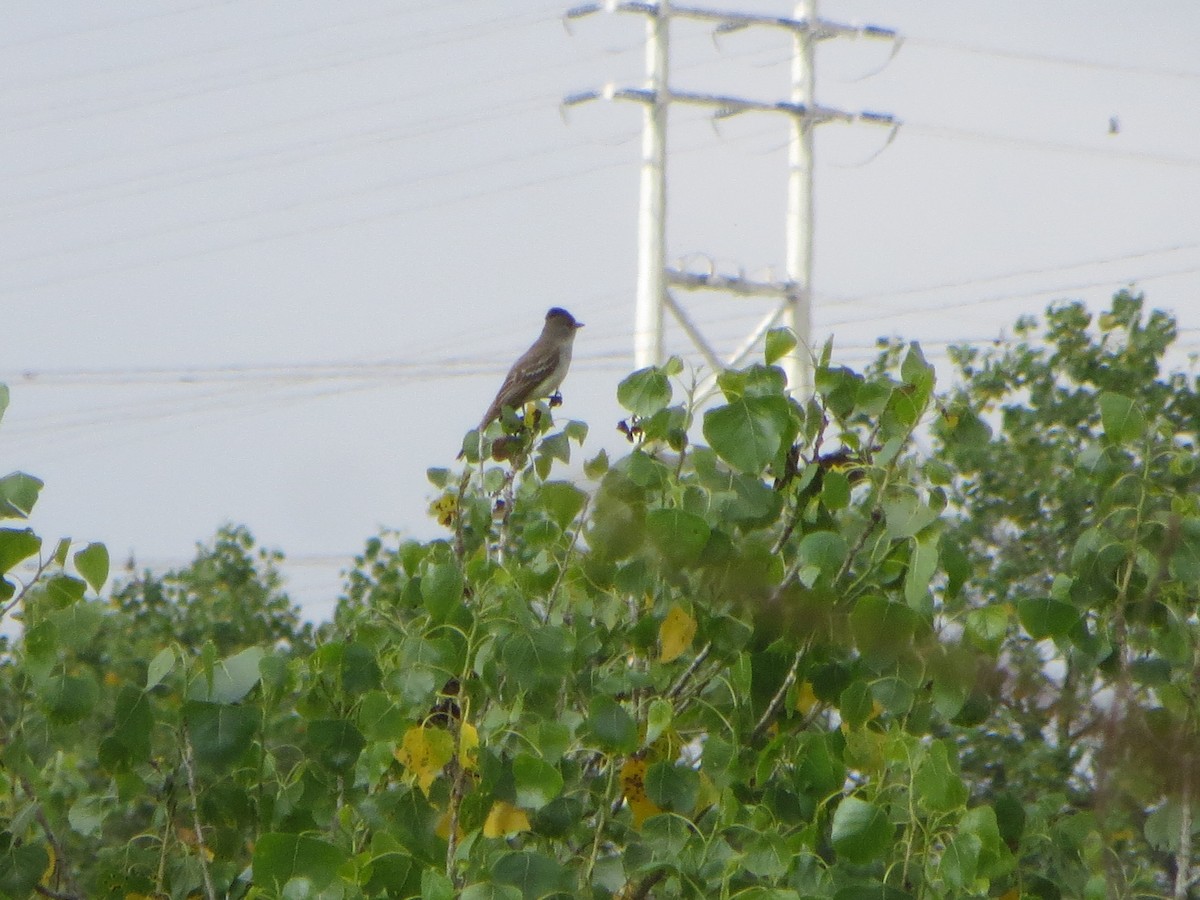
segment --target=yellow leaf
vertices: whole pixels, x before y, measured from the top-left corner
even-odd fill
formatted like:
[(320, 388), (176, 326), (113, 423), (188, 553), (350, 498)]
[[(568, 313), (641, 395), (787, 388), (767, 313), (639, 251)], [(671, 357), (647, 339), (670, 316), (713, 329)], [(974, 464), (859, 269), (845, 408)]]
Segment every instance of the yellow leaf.
[[(435, 834), (442, 839), (449, 839), (451, 815), (447, 809), (439, 819), (435, 827)], [(465, 832), (460, 822), (457, 829), (457, 836), (459, 840), (465, 837)]]
[(526, 812), (504, 801), (496, 801), (489, 812), (483, 827), (483, 836), (491, 838), (497, 838), (523, 831), (529, 831), (531, 826)]
[(458, 761), (464, 771), (477, 771), (478, 767), (477, 753), (479, 746), (479, 739), (477, 729), (470, 722), (461, 722), (460, 727)]
[(620, 775), (622, 793), (629, 805), (633, 818), (634, 827), (639, 830), (646, 819), (663, 811), (647, 797), (645, 789), (645, 777), (648, 766), (644, 759), (630, 758), (623, 764)]
[(798, 687), (795, 705), (795, 709), (806, 716), (819, 702), (816, 696), (811, 682), (805, 681)]
[(428, 797), (430, 787), (443, 768), (454, 756), (454, 744), (452, 736), (445, 730), (433, 727), (415, 726), (407, 731), (403, 737), (401, 746), (395, 751), (395, 757), (405, 768), (410, 776), (415, 778), (424, 794)]
[(106, 672), (103, 679), (105, 686), (110, 687), (120, 686), (121, 682), (121, 676), (114, 672)]
[(48, 864), (41, 879), (42, 886), (48, 886), (57, 869), (57, 857), (53, 845), (47, 843), (45, 847), (48, 858)]
[(659, 629), (660, 651), (660, 662), (668, 663), (676, 659), (691, 646), (697, 630), (697, 622), (677, 603), (668, 612)]
[(456, 496), (446, 493), (430, 504), (429, 513), (444, 527), (449, 527), (453, 524), (458, 505)]

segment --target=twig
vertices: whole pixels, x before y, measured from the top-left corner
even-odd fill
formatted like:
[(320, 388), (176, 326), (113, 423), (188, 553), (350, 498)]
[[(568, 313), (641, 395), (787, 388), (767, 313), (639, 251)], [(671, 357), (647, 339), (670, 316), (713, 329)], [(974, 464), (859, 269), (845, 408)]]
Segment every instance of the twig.
[(881, 505), (876, 505), (871, 512), (869, 522), (848, 552), (846, 557), (834, 580), (835, 583), (843, 578), (849, 571), (854, 559), (864, 546), (870, 536), (883, 517)]
[(673, 700), (677, 699), (684, 689), (688, 681), (707, 658), (712, 648), (710, 641), (700, 651), (668, 691), (666, 695), (666, 699)]
[[(465, 543), (463, 522), (464, 514), (464, 504), (465, 494), (471, 478), (471, 469), (467, 466), (460, 481), (455, 512), (455, 534), (454, 549), (456, 557), (461, 564), (465, 554)], [(481, 464), (481, 479), (482, 477), (482, 462)]]
[(57, 892), (40, 884), (34, 885), (34, 891), (38, 894), (44, 897), (51, 898), (51, 900), (81, 900), (81, 898), (74, 894)]
[(569, 561), (573, 555), (582, 532), (591, 500), (589, 495), (585, 500), (579, 513), (576, 518), (578, 524), (559, 569), (555, 582), (547, 595), (546, 612), (548, 616), (559, 588), (565, 576)]
[(57, 837), (45, 813), (44, 809), (28, 779), (22, 775), (20, 779), (23, 790), (34, 805), (35, 817), (43, 832), (55, 856), (55, 870), (66, 884), (70, 893), (63, 896), (79, 898), (83, 895), (71, 872), (71, 868), (61, 843)]
[(805, 643), (796, 653), (785, 679), (769, 703), (765, 711), (752, 732), (752, 736), (757, 737), (768, 725), (778, 710), (788, 690), (796, 679), (800, 663), (807, 648)]
[[(451, 719), (451, 731), (454, 741), (454, 755), (451, 761), (453, 773), (449, 803), (449, 832), (447, 842), (446, 865), (446, 875), (450, 879), (456, 890), (461, 888), (461, 879), (455, 874), (455, 859), (458, 849), (458, 835), (460, 811), (465, 789), (465, 769), (462, 763), (462, 732), (461, 719)], [(461, 715), (465, 716), (470, 711), (464, 707)]]
[(1179, 848), (1176, 855), (1176, 870), (1173, 900), (1188, 900), (1193, 879), (1191, 872), (1192, 840), (1191, 789), (1194, 766), (1194, 761), (1189, 755), (1185, 769), (1180, 802)]
[(2, 607), (0, 607), (0, 620), (2, 620), (17, 606), (23, 601), (27, 593), (38, 581), (54, 559), (43, 561), (39, 560), (38, 567), (32, 576), (22, 587), (10, 601)]
[(203, 834), (203, 826), (201, 821), (192, 755), (193, 750), (189, 732), (186, 725), (182, 728), (182, 742), (181, 755), (192, 803), (194, 829), (196, 834), (197, 854), (204, 883), (206, 900), (218, 900), (209, 868), (207, 857), (208, 853)]
[(620, 895), (623, 900), (645, 900), (649, 895), (651, 889), (666, 877), (667, 873), (667, 869), (661, 869), (643, 878), (635, 887), (630, 890), (624, 892)]

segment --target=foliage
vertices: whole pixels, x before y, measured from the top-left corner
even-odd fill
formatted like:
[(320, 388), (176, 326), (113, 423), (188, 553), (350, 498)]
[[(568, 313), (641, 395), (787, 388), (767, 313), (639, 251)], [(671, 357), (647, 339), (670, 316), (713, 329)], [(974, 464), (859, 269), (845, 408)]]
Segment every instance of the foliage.
[(993, 675), (1001, 698), (985, 732), (974, 732), (962, 755), (963, 767), (977, 778), (977, 788), (1022, 805), (1044, 837), (1043, 849), (1030, 855), (1056, 887), (1048, 895), (1080, 896), (1105, 884), (1122, 896), (1186, 882), (1188, 870), (1200, 765), (1200, 658), (1196, 602), (1200, 565), (1200, 507), (1196, 502), (1200, 381), (1180, 371), (1161, 377), (1162, 359), (1176, 337), (1175, 322), (1162, 311), (1145, 312), (1141, 297), (1122, 292), (1095, 322), (1079, 302), (1050, 308), (1043, 341), (1035, 341), (1035, 321), (1019, 322), (1016, 343), (982, 352), (960, 347), (954, 357), (963, 379), (937, 426), (934, 455), (959, 472), (951, 498), (958, 514), (947, 533), (969, 552), (974, 575), (962, 597), (961, 613), (969, 638), (977, 643), (1002, 642), (1004, 666)]
[[(1018, 345), (955, 355), (964, 381), (941, 397), (918, 344), (896, 348), (864, 374), (819, 359), (813, 398), (797, 403), (774, 361), (794, 345), (786, 331), (769, 334), (764, 362), (719, 375), (719, 402), (706, 408), (678, 389), (679, 361), (633, 373), (618, 386), (629, 453), (585, 459), (586, 488), (556, 473), (587, 438), (582, 422), (559, 427), (541, 402), (467, 437), (462, 470), (430, 470), (444, 540), (371, 539), (351, 572), (334, 622), (315, 637), (297, 624), (268, 555), (254, 560), (246, 532), (226, 529), (186, 572), (125, 583), (101, 604), (101, 551), (60, 549), (6, 604), (26, 630), (0, 663), (0, 894), (105, 897), (624, 897), (854, 898), (1187, 895), (1193, 835), (1200, 525), (1192, 483), (1195, 383), (1157, 377), (1173, 324), (1121, 294), (1095, 337), (1080, 306), (1052, 309), (1045, 350), (1024, 323)], [(0, 515), (26, 513), (41, 484), (24, 476), (0, 490)], [(0, 571), (39, 551), (35, 537), (19, 528), (0, 540)]]

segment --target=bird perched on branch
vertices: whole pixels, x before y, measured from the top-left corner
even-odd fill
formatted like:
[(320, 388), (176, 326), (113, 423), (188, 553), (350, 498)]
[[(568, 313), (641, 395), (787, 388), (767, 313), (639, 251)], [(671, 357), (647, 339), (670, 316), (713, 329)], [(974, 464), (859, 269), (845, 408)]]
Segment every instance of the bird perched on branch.
[(481, 432), (500, 415), (504, 407), (517, 409), (530, 401), (551, 396), (556, 393), (567, 373), (571, 360), (575, 331), (583, 325), (564, 309), (556, 307), (547, 312), (543, 329), (537, 340), (513, 365), (479, 425)]

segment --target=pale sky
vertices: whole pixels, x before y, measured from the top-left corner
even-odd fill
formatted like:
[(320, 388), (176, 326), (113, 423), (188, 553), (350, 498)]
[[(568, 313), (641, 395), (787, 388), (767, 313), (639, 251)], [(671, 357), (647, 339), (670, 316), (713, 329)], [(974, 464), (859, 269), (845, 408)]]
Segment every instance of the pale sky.
[[(20, 468), (48, 482), (32, 524), (46, 539), (104, 540), (118, 561), (132, 553), (142, 565), (179, 565), (225, 521), (247, 524), (263, 544), (286, 552), (292, 593), (316, 617), (328, 612), (338, 593), (337, 571), (381, 526), (432, 538), (426, 467), (449, 464), (511, 362), (535, 338), (547, 307), (561, 304), (583, 321), (561, 414), (592, 425), (586, 453), (619, 448), (615, 384), (631, 369), (640, 111), (630, 104), (591, 103), (560, 114), (562, 96), (604, 84), (637, 85), (643, 75), (642, 19), (605, 13), (562, 25), (566, 3), (459, 0), (305, 2), (216, 0), (65, 1), (9, 5), (0, 51), (0, 376), (13, 394), (0, 434), (0, 474)], [(1200, 5), (1189, 0), (987, 3), (940, 0), (823, 3), (824, 18), (897, 29), (901, 45), (870, 39), (825, 41), (818, 52), (817, 98), (827, 106), (892, 113), (903, 123), (891, 141), (883, 127), (827, 125), (817, 131), (816, 336), (834, 335), (841, 361), (860, 366), (879, 334), (922, 340), (936, 363), (949, 340), (989, 338), (1055, 299), (1083, 297), (1096, 307), (1130, 281), (1181, 320), (1184, 348), (1200, 348), (1200, 56)], [(675, 108), (670, 131), (668, 255), (754, 275), (783, 272), (787, 124), (780, 118), (748, 115), (713, 125), (700, 109)], [(790, 42), (777, 30), (713, 36), (698, 23), (677, 22), (671, 35), (675, 86), (777, 101), (788, 94)], [(761, 301), (681, 294), (715, 343), (730, 350), (766, 310)], [(788, 15), (790, 3), (744, 0), (722, 8)], [(677, 329), (669, 346), (700, 363)]]

